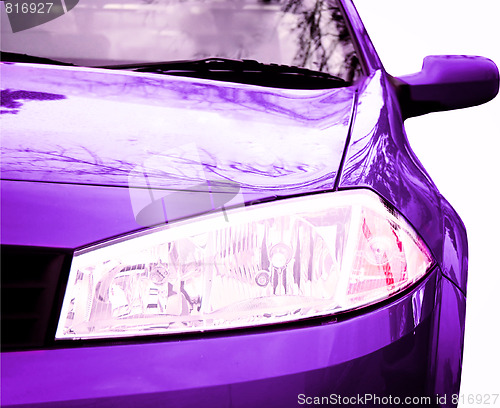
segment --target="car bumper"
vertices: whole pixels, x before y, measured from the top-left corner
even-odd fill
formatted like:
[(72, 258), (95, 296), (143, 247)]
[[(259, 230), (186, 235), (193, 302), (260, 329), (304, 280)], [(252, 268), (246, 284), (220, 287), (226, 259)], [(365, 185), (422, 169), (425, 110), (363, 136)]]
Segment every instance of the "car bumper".
[(362, 313), (315, 325), (253, 330), (186, 338), (136, 344), (98, 345), (47, 350), (2, 353), (2, 406), (24, 405), (54, 407), (136, 407), (250, 407), (261, 406), (286, 407), (315, 405), (314, 397), (323, 396), (323, 405), (346, 405), (345, 397), (364, 397), (362, 406), (380, 406), (378, 397), (419, 397), (433, 394), (433, 344), (437, 343), (438, 294), (444, 293), (440, 285), (453, 285), (441, 276), (436, 267), (422, 282), (396, 299), (376, 308), (371, 308)]

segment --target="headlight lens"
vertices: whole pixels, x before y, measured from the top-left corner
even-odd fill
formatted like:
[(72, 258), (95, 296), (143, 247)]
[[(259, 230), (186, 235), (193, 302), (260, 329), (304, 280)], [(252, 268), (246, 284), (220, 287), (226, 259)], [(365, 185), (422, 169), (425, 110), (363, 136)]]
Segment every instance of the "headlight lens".
[(385, 205), (375, 193), (365, 190), (355, 190), (321, 194), (284, 200), (228, 211), (226, 216), (213, 214), (164, 226), (77, 252), (74, 257), (56, 335), (57, 339), (103, 338), (199, 331), (261, 325), (326, 315), (358, 308), (384, 299), (406, 288), (418, 280), (429, 270), (433, 261), (427, 248), (404, 219)]

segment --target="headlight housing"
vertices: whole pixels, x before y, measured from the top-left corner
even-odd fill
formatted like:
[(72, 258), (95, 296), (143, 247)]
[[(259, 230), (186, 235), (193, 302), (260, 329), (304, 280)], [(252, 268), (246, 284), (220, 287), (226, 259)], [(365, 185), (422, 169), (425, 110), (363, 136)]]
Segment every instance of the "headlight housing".
[(325, 193), (288, 199), (227, 211), (227, 218), (221, 214), (211, 214), (152, 229), (75, 252), (55, 339), (83, 339), (177, 333), (254, 326), (328, 315), (358, 308), (383, 300), (408, 287), (424, 276), (433, 264), (429, 251), (404, 218), (390, 208), (374, 193), (367, 189)]

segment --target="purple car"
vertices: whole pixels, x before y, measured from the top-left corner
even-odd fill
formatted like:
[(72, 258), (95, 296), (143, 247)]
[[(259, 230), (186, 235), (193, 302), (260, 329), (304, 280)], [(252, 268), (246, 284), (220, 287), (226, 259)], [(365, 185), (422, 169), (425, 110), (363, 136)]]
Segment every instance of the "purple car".
[(7, 407), (188, 407), (414, 406), (456, 407), (459, 397), (465, 318), (468, 249), (465, 226), (448, 202), (443, 198), (408, 144), (403, 124), (406, 118), (486, 103), (499, 93), (499, 72), (492, 60), (474, 56), (426, 56), (421, 72), (397, 78), (385, 72), (351, 0), (68, 0), (51, 3), (54, 15), (32, 12), (6, 0), (1, 8), (2, 27), (1, 100), (1, 405)]

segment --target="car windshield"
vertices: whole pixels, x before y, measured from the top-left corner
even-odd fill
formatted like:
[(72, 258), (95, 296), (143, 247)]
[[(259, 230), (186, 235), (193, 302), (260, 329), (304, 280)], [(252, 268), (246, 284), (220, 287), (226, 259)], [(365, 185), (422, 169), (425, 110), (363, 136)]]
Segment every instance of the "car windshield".
[(1, 46), (3, 51), (38, 56), (85, 66), (105, 66), (138, 63), (198, 60), (208, 58), (251, 59), (259, 62), (301, 67), (330, 74), (351, 82), (360, 75), (359, 62), (344, 19), (339, 6), (335, 0), (80, 0), (76, 6), (59, 17), (42, 24), (13, 33), (5, 7), (2, 7), (2, 31)]

